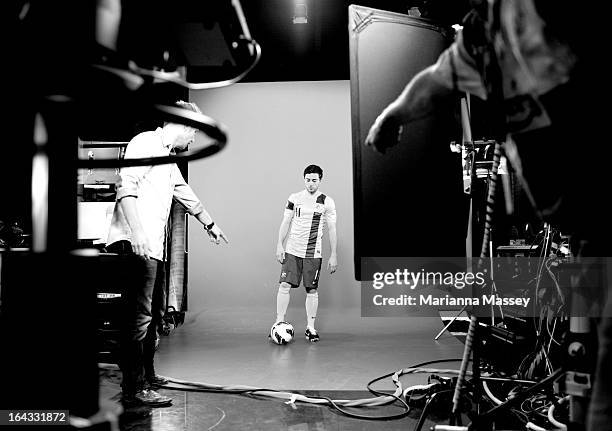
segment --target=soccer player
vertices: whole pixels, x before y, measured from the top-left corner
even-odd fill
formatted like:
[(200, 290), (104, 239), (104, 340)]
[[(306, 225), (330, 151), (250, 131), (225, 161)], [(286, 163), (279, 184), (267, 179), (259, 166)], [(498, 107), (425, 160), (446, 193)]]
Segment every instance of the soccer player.
[[(323, 175), (322, 169), (316, 165), (308, 165), (303, 172), (305, 186), (305, 190), (290, 195), (287, 202), (279, 232), (277, 250), (277, 259), (282, 265), (277, 298), (277, 312), (276, 323), (284, 321), (290, 298), (290, 289), (299, 287), (302, 280), (307, 293), (305, 304), (307, 320), (305, 335), (310, 342), (317, 342), (320, 338), (314, 326), (318, 307), (318, 284), (322, 262), (322, 240), (325, 224), (327, 224), (331, 249), (328, 265), (331, 274), (337, 270), (337, 258), (336, 213), (335, 204), (332, 198), (320, 192), (319, 188)], [(283, 245), (288, 234), (286, 249)]]

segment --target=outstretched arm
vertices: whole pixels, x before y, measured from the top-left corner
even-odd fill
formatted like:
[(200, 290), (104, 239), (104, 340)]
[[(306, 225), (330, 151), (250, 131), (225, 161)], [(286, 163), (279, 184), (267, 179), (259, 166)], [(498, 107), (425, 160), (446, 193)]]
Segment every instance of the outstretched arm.
[(172, 173), (175, 186), (174, 187), (173, 198), (181, 204), (189, 214), (193, 215), (205, 228), (211, 242), (219, 244), (221, 239), (228, 243), (228, 238), (218, 225), (214, 223), (212, 217), (204, 207), (191, 188), (185, 181), (177, 166), (174, 164)]
[(398, 143), (402, 129), (402, 125), (425, 117), (432, 114), (439, 103), (447, 97), (453, 94), (452, 83), (448, 83), (442, 75), (435, 73), (435, 65), (431, 65), (413, 77), (398, 97), (385, 108), (372, 125), (364, 142), (366, 146), (372, 146), (377, 152), (384, 153), (390, 147)]
[[(229, 243), (228, 238), (218, 225), (214, 223), (212, 218), (204, 208), (200, 213), (196, 214), (195, 217), (206, 229), (206, 231), (210, 238), (210, 241), (219, 244), (221, 238), (226, 242), (224, 243)], [(208, 228), (206, 227), (211, 225), (212, 223), (212, 227)]]

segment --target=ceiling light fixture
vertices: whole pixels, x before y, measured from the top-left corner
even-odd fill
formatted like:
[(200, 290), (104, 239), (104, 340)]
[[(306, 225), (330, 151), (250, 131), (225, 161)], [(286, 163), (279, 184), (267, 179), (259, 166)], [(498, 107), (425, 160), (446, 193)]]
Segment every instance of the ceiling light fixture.
[(308, 21), (308, 12), (306, 2), (306, 0), (296, 0), (294, 7), (293, 24), (306, 24)]

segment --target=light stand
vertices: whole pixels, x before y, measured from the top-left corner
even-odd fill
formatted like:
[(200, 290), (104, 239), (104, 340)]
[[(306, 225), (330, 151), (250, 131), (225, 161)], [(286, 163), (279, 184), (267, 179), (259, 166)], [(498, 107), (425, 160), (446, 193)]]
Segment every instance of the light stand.
[[(464, 193), (470, 196), (470, 203), (467, 230), (466, 231), (466, 263), (467, 271), (472, 272), (473, 234), (472, 234), (474, 214), (473, 213), (473, 187), (475, 176), (475, 153), (473, 145), (470, 123), (469, 110), (469, 93), (460, 99), (461, 120), (463, 137), (463, 143), (460, 147), (463, 177), (463, 187)], [(438, 340), (442, 334), (446, 331), (467, 308), (467, 304), (465, 304), (440, 331), (433, 339)]]
[[(453, 397), (453, 403), (450, 421), (450, 426), (461, 425), (460, 399), (471, 354), (472, 356), (472, 379), (476, 404), (476, 414), (480, 414), (480, 405), (478, 401), (480, 397), (480, 340), (478, 332), (478, 312), (471, 314), (461, 366)], [(468, 94), (466, 97), (461, 99), (461, 115), (464, 144), (464, 191), (470, 195), (470, 214), (466, 242), (467, 269), (468, 273), (474, 273), (472, 257), (473, 234), (475, 213), (474, 200), (474, 187), (476, 176), (476, 165), (475, 160), (476, 152), (472, 138), (469, 113)], [(491, 235), (497, 177), (501, 156), (501, 145), (495, 141), (495, 148), (493, 164), (491, 172), (486, 204), (486, 217), (478, 267), (482, 266), (484, 259), (490, 256), (492, 246), (491, 241)], [(491, 271), (490, 277), (493, 284), (493, 275)], [(483, 286), (475, 285), (478, 290)], [(469, 183), (465, 182), (469, 177)], [(463, 312), (465, 307), (459, 313)]]

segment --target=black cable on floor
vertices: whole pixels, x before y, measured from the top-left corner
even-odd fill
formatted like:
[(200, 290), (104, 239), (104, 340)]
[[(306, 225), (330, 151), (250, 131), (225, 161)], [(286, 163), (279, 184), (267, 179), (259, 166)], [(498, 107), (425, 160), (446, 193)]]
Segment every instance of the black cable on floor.
[[(401, 414), (374, 416), (364, 415), (349, 412), (339, 406), (340, 401), (330, 399), (329, 397), (304, 395), (299, 393), (260, 388), (242, 387), (213, 387), (194, 382), (182, 381), (174, 381), (174, 382), (188, 387), (166, 385), (162, 386), (167, 389), (188, 391), (193, 392), (209, 392), (233, 394), (256, 395), (260, 393), (265, 396), (274, 396), (274, 394), (279, 394), (281, 398), (286, 398), (286, 395), (291, 395), (292, 402), (298, 401), (309, 402), (296, 398), (302, 397), (311, 400), (323, 400), (334, 409), (347, 416), (360, 419), (369, 420), (391, 420), (403, 418), (410, 412), (410, 408), (406, 402), (399, 397), (393, 394), (385, 394), (385, 396), (400, 402), (404, 410)], [(365, 404), (355, 404), (361, 400), (353, 401), (353, 406), (368, 406)], [(382, 400), (378, 400), (378, 405), (392, 404), (388, 400), (381, 404)], [(344, 402), (351, 403), (351, 401), (341, 400)], [(371, 403), (370, 407), (378, 406)], [(176, 379), (170, 379), (171, 382)]]
[(443, 390), (436, 392), (429, 397), (425, 405), (419, 418), (419, 420), (414, 429), (414, 431), (420, 431), (425, 420), (427, 416), (427, 412), (431, 404), (437, 395), (444, 393), (449, 393), (453, 391), (454, 390), (449, 389), (445, 389), (447, 390)]
[[(397, 372), (393, 372), (374, 379), (369, 382), (367, 386), (368, 391), (377, 396), (386, 395), (384, 396), (389, 396), (389, 394), (385, 392), (377, 391), (371, 388), (371, 385), (386, 378), (393, 376)], [(449, 362), (458, 362), (462, 359), (453, 358), (455, 359), (444, 359), (428, 361), (424, 362), (408, 367), (409, 368), (418, 368), (432, 364), (438, 363)]]
[[(229, 386), (207, 385), (201, 383), (177, 380), (169, 378), (170, 382), (182, 386), (164, 385), (163, 387), (168, 389), (195, 392), (208, 392), (232, 394), (274, 396), (278, 394), (280, 398), (286, 398), (287, 395), (291, 395), (291, 402), (299, 401), (308, 402), (297, 398), (301, 397), (313, 400), (323, 400), (330, 406), (342, 414), (354, 418), (366, 420), (393, 420), (402, 418), (408, 415), (410, 411), (410, 407), (403, 399), (396, 395), (374, 390), (370, 386), (374, 383), (385, 378), (392, 376), (397, 373), (391, 373), (368, 382), (367, 390), (378, 397), (395, 399), (392, 402), (379, 400), (368, 405), (362, 401), (368, 402), (373, 400), (361, 400), (351, 401), (341, 400), (348, 404), (352, 403), (351, 407), (367, 406), (368, 407), (391, 404), (399, 402), (404, 410), (402, 413), (391, 415), (372, 416), (368, 415), (361, 415), (347, 411), (340, 406), (340, 401), (331, 399), (323, 396), (306, 396), (298, 393), (262, 388), (258, 388), (242, 386)], [(441, 359), (421, 363), (410, 368), (416, 368), (435, 363), (450, 362), (456, 362), (460, 359)]]

